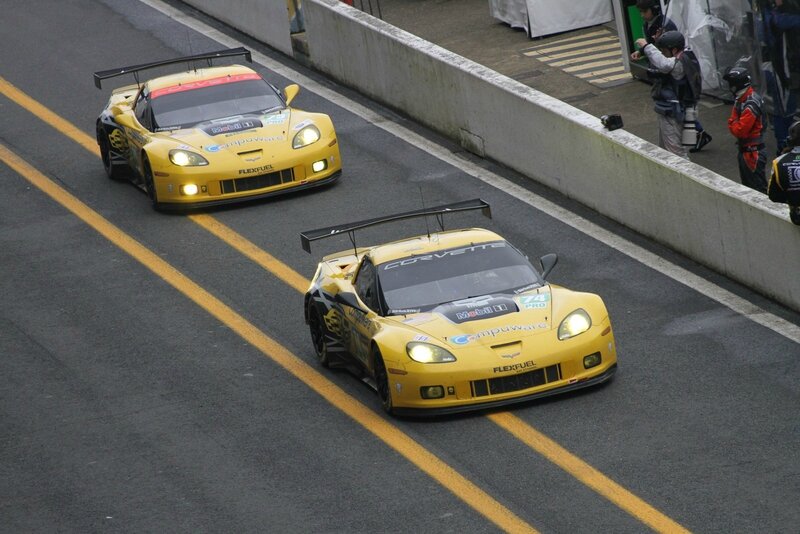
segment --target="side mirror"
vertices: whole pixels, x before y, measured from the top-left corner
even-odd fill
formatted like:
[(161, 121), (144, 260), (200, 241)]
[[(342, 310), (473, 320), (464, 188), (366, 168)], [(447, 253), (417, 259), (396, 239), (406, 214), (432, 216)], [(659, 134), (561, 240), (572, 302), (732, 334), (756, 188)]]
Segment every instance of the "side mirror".
[(299, 93), (300, 89), (299, 85), (295, 84), (291, 84), (284, 88), (284, 96), (286, 101), (287, 107), (297, 95)]
[(367, 314), (367, 310), (364, 309), (359, 303), (356, 297), (353, 293), (344, 292), (340, 292), (333, 296), (333, 300), (336, 302), (350, 307), (356, 309), (362, 313)]
[(540, 263), (542, 267), (542, 278), (546, 279), (549, 274), (556, 264), (558, 260), (557, 254), (553, 253), (542, 256), (540, 259)]

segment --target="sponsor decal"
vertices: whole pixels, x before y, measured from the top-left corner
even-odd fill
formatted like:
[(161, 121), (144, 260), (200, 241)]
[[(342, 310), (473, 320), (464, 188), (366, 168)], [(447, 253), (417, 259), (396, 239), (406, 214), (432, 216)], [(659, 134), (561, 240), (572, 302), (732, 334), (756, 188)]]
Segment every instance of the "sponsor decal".
[(521, 307), (525, 309), (546, 309), (549, 305), (550, 297), (550, 293), (542, 293), (542, 294), (523, 296), (518, 297), (519, 302)]
[(505, 242), (495, 242), (493, 243), (487, 243), (430, 254), (421, 255), (386, 263), (382, 265), (382, 270), (387, 270), (414, 264), (421, 261), (430, 261), (472, 252), (481, 251), (494, 248), (501, 248), (506, 246)]
[(244, 81), (261, 79), (259, 75), (255, 73), (247, 73), (245, 74), (231, 75), (181, 84), (154, 90), (150, 94), (150, 98), (153, 99), (166, 95), (203, 88)]
[(289, 114), (284, 112), (279, 112), (279, 113), (268, 115), (262, 116), (262, 123), (265, 125), (283, 124), (288, 118)]
[(484, 316), (488, 316), (498, 314), (505, 311), (508, 311), (508, 306), (505, 304), (497, 304), (499, 305), (487, 306), (480, 308), (476, 308), (468, 311), (456, 312), (455, 315), (458, 320), (463, 321), (480, 318)]
[(241, 175), (246, 175), (260, 173), (274, 169), (273, 166), (269, 164), (257, 167), (248, 169), (239, 169), (238, 173)]
[(464, 345), (482, 338), (489, 337), (493, 338), (502, 334), (523, 331), (532, 331), (537, 329), (546, 328), (546, 323), (540, 323), (538, 324), (508, 325), (485, 330), (474, 334), (464, 334), (450, 337), (449, 339), (453, 344), (460, 345)]
[(523, 293), (535, 288), (540, 287), (540, 284), (536, 283), (532, 283), (532, 284), (525, 286), (514, 291), (515, 294), (518, 294)]
[(121, 130), (115, 128), (108, 136), (111, 147), (119, 151), (127, 150), (128, 146), (128, 142)]
[(390, 312), (391, 315), (401, 315), (399, 314), (405, 315), (419, 313), (420, 309), (418, 308), (414, 308), (416, 309), (391, 309)]
[(488, 295), (486, 296), (456, 301), (438, 306), (434, 311), (443, 315), (452, 322), (459, 324), (468, 321), (486, 319), (490, 317), (496, 317), (518, 311), (518, 307), (514, 300), (505, 296), (496, 296)]
[(419, 334), (420, 335), (416, 335), (413, 339), (413, 341), (417, 341), (422, 342), (428, 341), (429, 337), (428, 336)]
[(203, 129), (208, 134), (213, 136), (223, 134), (233, 133), (255, 128), (261, 127), (261, 122), (256, 120), (248, 119), (250, 120), (243, 120), (222, 124), (213, 124)]
[(423, 313), (407, 318), (402, 321), (404, 324), (413, 325), (411, 326), (423, 324), (431, 321), (435, 319), (435, 315), (428, 313)]
[(535, 361), (530, 360), (529, 361), (521, 362), (516, 364), (494, 367), (493, 370), (494, 373), (502, 373), (507, 372), (518, 371), (522, 370), (536, 367)]
[(260, 142), (266, 142), (285, 141), (285, 136), (270, 136), (268, 137), (260, 136), (248, 138), (230, 141), (224, 144), (219, 145), (215, 144), (206, 146), (205, 151), (213, 153), (218, 152), (225, 149), (233, 147), (237, 147), (251, 143)]

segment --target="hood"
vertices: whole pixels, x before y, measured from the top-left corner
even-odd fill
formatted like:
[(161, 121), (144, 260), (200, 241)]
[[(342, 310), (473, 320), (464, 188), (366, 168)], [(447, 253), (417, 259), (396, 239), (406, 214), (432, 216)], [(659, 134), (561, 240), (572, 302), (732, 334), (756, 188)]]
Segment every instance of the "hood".
[(397, 317), (398, 321), (419, 330), (424, 336), (440, 341), (455, 349), (472, 346), (491, 346), (508, 344), (528, 336), (552, 330), (552, 312), (551, 293), (549, 285), (520, 295), (489, 295), (443, 304), (430, 311)]
[(280, 111), (263, 115), (244, 115), (200, 123), (191, 128), (163, 133), (171, 139), (189, 147), (206, 157), (213, 158), (215, 154), (241, 157), (248, 161), (257, 161), (260, 157), (269, 155), (291, 143), (294, 135), (311, 121), (307, 120), (295, 125), (291, 125), (292, 113), (289, 108)]

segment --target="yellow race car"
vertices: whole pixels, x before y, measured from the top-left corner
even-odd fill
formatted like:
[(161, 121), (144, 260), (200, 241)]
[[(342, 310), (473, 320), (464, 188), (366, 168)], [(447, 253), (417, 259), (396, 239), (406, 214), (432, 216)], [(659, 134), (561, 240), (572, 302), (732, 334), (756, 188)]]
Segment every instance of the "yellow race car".
[[(331, 120), (326, 114), (305, 112), (289, 107), (300, 90), (296, 84), (288, 85), (282, 93), (253, 70), (242, 65), (210, 66), (213, 59), (242, 56), (251, 61), (248, 49), (238, 48), (103, 71), (94, 73), (95, 85), (101, 89), (102, 80), (132, 73), (138, 83), (114, 89), (96, 124), (96, 135), (106, 173), (111, 179), (129, 179), (146, 192), (155, 208), (198, 208), (264, 197), (332, 183), (341, 175), (341, 162), (337, 136)], [(161, 76), (139, 83), (140, 71), (184, 62), (189, 70), (176, 74)], [(201, 61), (203, 68), (191, 68)]]
[[(544, 281), (558, 259), (554, 253), (541, 257), (542, 273), (533, 268), (526, 256), (494, 232), (478, 228), (444, 231), (444, 214), (479, 209), (490, 217), (490, 205), (479, 199), (304, 232), (300, 234), (304, 249), (309, 252), (312, 241), (348, 233), (354, 248), (324, 257), (305, 296), (305, 317), (318, 361), (324, 366), (341, 366), (351, 370), (375, 388), (385, 412), (402, 415), (445, 414), (510, 404), (602, 383), (613, 377), (617, 366), (615, 341), (608, 312), (601, 298), (595, 294), (575, 292)], [(435, 216), (442, 231), (360, 249), (355, 243), (355, 230), (400, 219)]]

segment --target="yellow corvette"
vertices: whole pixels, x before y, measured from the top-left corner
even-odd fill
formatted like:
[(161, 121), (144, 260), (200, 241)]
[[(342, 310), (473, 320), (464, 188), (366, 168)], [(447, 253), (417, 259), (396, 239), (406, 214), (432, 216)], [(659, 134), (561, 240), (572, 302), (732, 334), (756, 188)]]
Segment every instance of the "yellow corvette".
[[(242, 55), (251, 62), (251, 53), (243, 47), (221, 51), (114, 69), (94, 73), (95, 84), (100, 89), (102, 80), (133, 73), (138, 84), (114, 89), (96, 124), (96, 135), (106, 173), (110, 179), (129, 179), (146, 192), (155, 208), (198, 208), (264, 197), (332, 183), (341, 175), (340, 151), (334, 126), (327, 114), (303, 112), (289, 106), (300, 90), (296, 84), (288, 85), (282, 93), (250, 68), (239, 65), (211, 67), (211, 60)], [(144, 70), (180, 63), (191, 64), (204, 61), (203, 67), (139, 82), (139, 73)]]
[[(541, 257), (542, 273), (538, 272), (522, 253), (494, 232), (478, 228), (444, 231), (443, 215), (478, 208), (490, 217), (490, 206), (480, 199), (309, 231), (301, 233), (302, 246), (309, 252), (311, 241), (347, 233), (354, 248), (324, 257), (305, 296), (305, 315), (317, 359), (324, 366), (344, 366), (375, 387), (385, 412), (402, 415), (443, 414), (499, 406), (569, 391), (608, 381), (616, 371), (616, 348), (608, 311), (598, 295), (571, 291), (544, 281), (557, 261), (555, 253)], [(442, 231), (370, 247), (356, 248), (355, 230), (400, 219), (436, 216)]]

